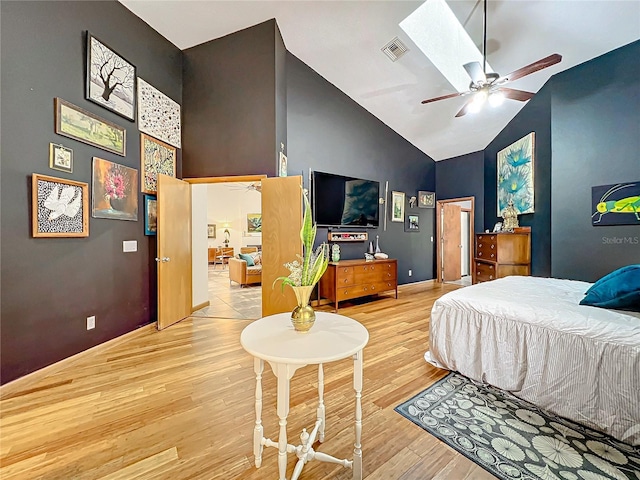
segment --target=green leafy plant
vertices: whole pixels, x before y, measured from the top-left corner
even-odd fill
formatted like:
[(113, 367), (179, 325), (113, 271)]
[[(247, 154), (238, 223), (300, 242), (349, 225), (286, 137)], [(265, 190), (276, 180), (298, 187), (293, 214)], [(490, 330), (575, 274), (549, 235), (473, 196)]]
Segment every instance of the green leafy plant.
[(287, 276), (282, 276), (275, 279), (274, 284), (280, 280), (282, 283), (282, 290), (286, 284), (293, 287), (300, 286), (313, 286), (318, 282), (326, 270), (329, 262), (329, 249), (326, 243), (320, 244), (314, 252), (313, 245), (315, 241), (317, 226), (313, 224), (312, 220), (310, 203), (305, 193), (304, 197), (305, 207), (302, 227), (300, 232), (300, 236), (303, 244), (303, 256), (298, 255), (298, 259), (284, 265), (291, 273)]

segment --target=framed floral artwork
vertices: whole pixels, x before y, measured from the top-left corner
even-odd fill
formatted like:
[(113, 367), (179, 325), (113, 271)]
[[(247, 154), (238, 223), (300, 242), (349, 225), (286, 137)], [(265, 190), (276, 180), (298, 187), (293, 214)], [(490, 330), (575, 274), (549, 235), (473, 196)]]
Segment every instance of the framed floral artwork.
[(391, 222), (404, 222), (405, 196), (405, 192), (392, 191), (391, 204)]
[(49, 158), (49, 168), (69, 173), (73, 173), (73, 150), (58, 144), (50, 143)]
[(88, 208), (88, 184), (70, 180), (33, 173), (32, 178), (32, 237), (88, 237), (89, 233)]
[(92, 217), (97, 218), (138, 221), (138, 173), (136, 169), (93, 156), (92, 177)]
[(157, 175), (162, 174), (175, 177), (176, 169), (176, 157), (177, 149), (148, 135), (141, 133), (140, 143), (141, 147), (141, 191), (145, 193), (154, 194), (157, 192)]
[(497, 157), (497, 214), (499, 218), (511, 200), (518, 214), (534, 213), (534, 163), (535, 141), (535, 131), (531, 133), (513, 143), (506, 148), (498, 152)]
[(91, 101), (131, 121), (135, 121), (136, 93), (136, 67), (114, 51), (103, 42), (87, 32), (86, 61), (86, 98)]

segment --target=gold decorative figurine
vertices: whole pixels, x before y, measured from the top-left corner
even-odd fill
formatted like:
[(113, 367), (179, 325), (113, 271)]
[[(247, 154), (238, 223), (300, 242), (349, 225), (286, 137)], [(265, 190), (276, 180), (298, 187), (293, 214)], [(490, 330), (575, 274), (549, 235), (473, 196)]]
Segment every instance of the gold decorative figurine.
[(508, 205), (502, 212), (503, 224), (503, 231), (513, 232), (515, 228), (519, 228), (518, 217), (518, 212), (514, 206), (512, 200), (509, 200)]

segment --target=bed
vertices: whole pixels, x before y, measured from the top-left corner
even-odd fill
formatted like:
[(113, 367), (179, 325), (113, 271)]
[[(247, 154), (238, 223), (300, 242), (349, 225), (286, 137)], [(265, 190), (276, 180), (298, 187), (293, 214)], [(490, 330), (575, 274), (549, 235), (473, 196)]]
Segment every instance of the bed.
[(426, 360), (438, 367), (456, 371), (469, 378), (498, 387), (551, 412), (608, 434), (619, 440), (632, 445), (640, 445), (640, 314), (630, 312), (578, 305), (591, 284), (577, 281), (534, 277), (512, 276), (463, 288), (446, 294), (435, 302), (431, 312), (429, 350), (425, 355)]

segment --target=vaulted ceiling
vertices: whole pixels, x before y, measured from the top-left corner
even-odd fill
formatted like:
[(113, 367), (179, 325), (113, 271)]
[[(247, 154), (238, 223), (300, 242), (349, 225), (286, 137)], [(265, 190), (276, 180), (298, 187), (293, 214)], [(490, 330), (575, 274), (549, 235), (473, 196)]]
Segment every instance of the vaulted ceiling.
[[(487, 108), (476, 114), (453, 118), (468, 98), (460, 97), (422, 105), (421, 100), (456, 91), (402, 30), (398, 24), (423, 3), (418, 1), (268, 1), (119, 0), (129, 9), (179, 48), (184, 49), (234, 32), (273, 18), (277, 21), (287, 49), (363, 107), (434, 160), (440, 160), (484, 149), (520, 110), (525, 103), (508, 100), (499, 108)], [(553, 53), (561, 53), (563, 62), (508, 84), (514, 88), (537, 92), (552, 75), (640, 38), (640, 0), (488, 0), (487, 53), (489, 62), (495, 71), (505, 74)], [(448, 0), (449, 6), (479, 47), (482, 42), (482, 6), (475, 0)], [(380, 49), (396, 35), (408, 46), (409, 52), (393, 63)]]

